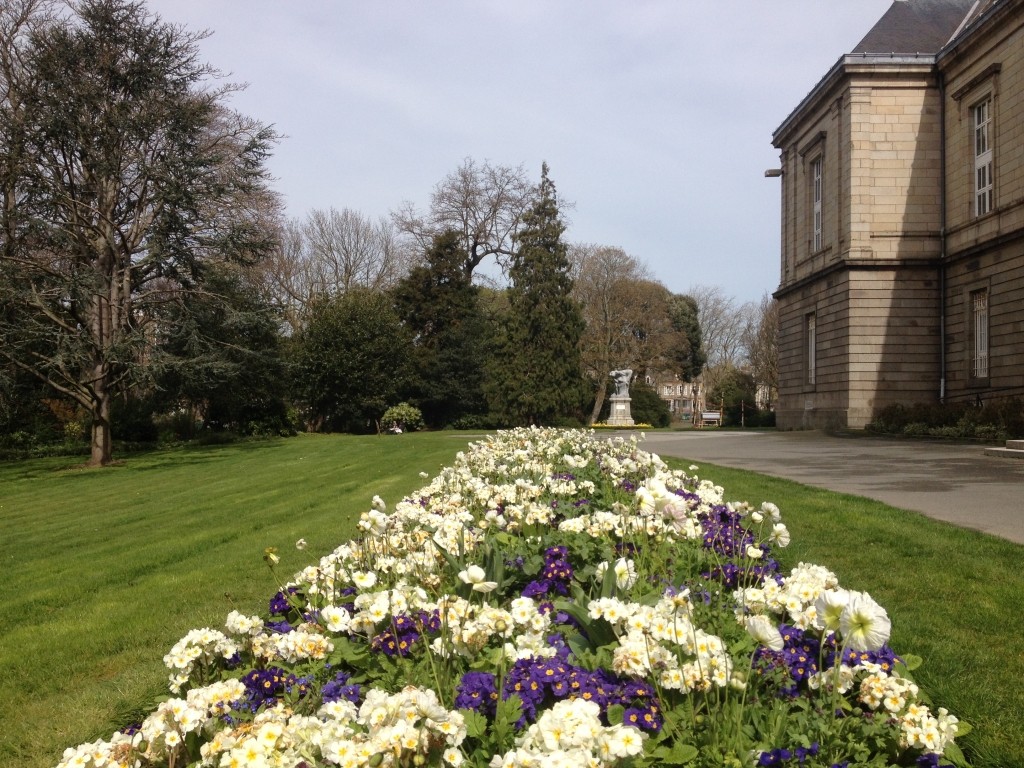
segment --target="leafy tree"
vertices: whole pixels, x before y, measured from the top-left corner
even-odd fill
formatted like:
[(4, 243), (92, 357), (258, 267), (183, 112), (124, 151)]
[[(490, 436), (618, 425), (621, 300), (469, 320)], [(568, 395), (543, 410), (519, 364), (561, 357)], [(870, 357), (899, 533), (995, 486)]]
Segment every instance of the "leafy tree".
[(635, 367), (633, 322), (636, 318), (630, 298), (630, 286), (636, 281), (647, 277), (646, 271), (639, 261), (625, 253), (622, 249), (592, 245), (577, 245), (569, 249), (573, 278), (573, 296), (579, 304), (584, 322), (584, 331), (581, 338), (581, 360), (585, 372), (596, 385), (595, 401), (589, 419), (591, 423), (597, 419), (605, 403), (610, 371), (620, 368)]
[(720, 371), (715, 384), (709, 392), (707, 401), (709, 406), (724, 405), (723, 419), (725, 424), (755, 426), (760, 423), (759, 410), (757, 404), (755, 380), (750, 373), (733, 366), (727, 366)]
[(364, 432), (373, 430), (387, 408), (399, 402), (408, 387), (412, 372), (412, 347), (410, 338), (394, 310), (391, 298), (385, 294), (356, 288), (341, 296), (314, 304), (306, 327), (297, 339), (294, 366), (296, 396), (307, 406), (310, 425), (314, 430)]
[(208, 427), (216, 430), (231, 429), (244, 434), (256, 432), (277, 432), (288, 427), (285, 402), (287, 380), (282, 337), (279, 332), (279, 316), (262, 300), (252, 272), (230, 264), (207, 269), (201, 289), (177, 293), (162, 309), (158, 324), (160, 341), (151, 354), (155, 391), (149, 402), (163, 411), (187, 409)]
[(27, 16), (0, 15), (3, 76), (0, 109), (0, 179), (3, 189), (0, 297), (11, 310), (0, 323), (0, 354), (84, 407), (91, 416), (91, 464), (104, 465), (111, 461), (111, 402), (116, 391), (129, 383), (143, 358), (155, 309), (175, 291), (192, 289), (201, 278), (200, 266), (205, 259), (257, 259), (273, 245), (274, 230), (266, 222), (277, 213), (276, 200), (266, 186), (265, 158), (277, 136), (266, 126), (226, 109), (224, 102), (232, 88), (211, 85), (215, 72), (198, 61), (198, 42), (203, 38), (149, 16), (142, 3), (129, 0), (76, 0), (64, 16), (46, 16), (44, 5)]
[(706, 360), (697, 302), (689, 295), (672, 295), (669, 310), (672, 324), (677, 333), (685, 338), (685, 344), (682, 340), (674, 349), (673, 368), (685, 381), (694, 381), (703, 371)]
[(580, 304), (585, 322), (581, 353), (585, 372), (596, 385), (596, 393), (589, 420), (596, 420), (603, 407), (607, 391), (610, 371), (619, 368), (631, 368), (642, 375), (672, 373), (685, 379), (693, 376), (694, 335), (699, 349), (699, 330), (685, 324), (679, 306), (681, 299), (672, 295), (663, 285), (651, 279), (641, 263), (618, 248), (584, 245), (569, 248), (574, 280), (573, 295)]
[(565, 244), (561, 239), (565, 226), (560, 216), (556, 191), (545, 162), (537, 195), (531, 207), (522, 217), (522, 227), (516, 235), (517, 249), (510, 268), (511, 286), (508, 290), (509, 307), (506, 331), (501, 353), (495, 358), (489, 383), (493, 409), (514, 424), (550, 424), (567, 419), (579, 419), (585, 392), (579, 348), (583, 325), (579, 307), (571, 295), (572, 287)]
[(404, 402), (386, 409), (380, 421), (382, 429), (392, 432), (399, 432), (414, 431), (422, 428), (424, 424), (420, 410), (408, 403)]
[(654, 427), (666, 427), (670, 425), (672, 416), (668, 403), (659, 396), (656, 390), (641, 379), (633, 382), (630, 388), (631, 406), (631, 414), (634, 421), (638, 423), (649, 424)]
[(412, 400), (422, 411), (426, 423), (433, 427), (442, 427), (468, 414), (479, 414), (484, 410), (482, 357), (485, 330), (478, 300), (478, 290), (464, 270), (465, 254), (459, 232), (450, 230), (434, 238), (423, 265), (415, 267), (399, 283), (393, 293), (397, 313), (413, 339), (413, 362), (417, 374), (410, 390)]
[[(43, 384), (17, 367), (0, 360), (0, 447), (6, 446), (19, 448), (33, 445), (57, 442), (63, 437), (61, 420), (53, 407), (52, 391)], [(70, 409), (74, 409), (74, 403), (64, 399), (63, 403)]]

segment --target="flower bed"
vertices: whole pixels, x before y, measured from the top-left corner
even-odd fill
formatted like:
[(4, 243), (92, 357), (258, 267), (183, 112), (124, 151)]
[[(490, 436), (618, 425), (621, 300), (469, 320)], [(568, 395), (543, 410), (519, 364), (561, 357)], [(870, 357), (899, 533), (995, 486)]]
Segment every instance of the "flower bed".
[(142, 723), (101, 741), (66, 750), (60, 768), (75, 766), (474, 766), (735, 766), (914, 766), (967, 765), (953, 739), (967, 727), (943, 709), (931, 710), (909, 674), (919, 660), (888, 649), (889, 617), (867, 594), (841, 589), (834, 574), (821, 566), (802, 563), (785, 576), (771, 553), (790, 541), (775, 504), (724, 503), (722, 488), (667, 467), (632, 440), (597, 438), (592, 432), (525, 429), (499, 433), (459, 454), (456, 462), (388, 513), (379, 499), (360, 519), (363, 534), (281, 584), (264, 617), (229, 614), (224, 629), (193, 629), (166, 655), (171, 693)]

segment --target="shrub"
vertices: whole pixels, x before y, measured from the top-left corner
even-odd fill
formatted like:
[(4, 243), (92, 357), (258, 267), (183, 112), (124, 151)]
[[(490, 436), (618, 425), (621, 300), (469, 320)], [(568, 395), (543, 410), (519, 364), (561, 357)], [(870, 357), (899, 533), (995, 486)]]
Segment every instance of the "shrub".
[(499, 415), (491, 413), (489, 414), (469, 414), (459, 417), (446, 426), (451, 429), (460, 430), (489, 430), (502, 429), (509, 426)]
[(417, 408), (407, 403), (403, 402), (386, 410), (381, 419), (381, 429), (390, 432), (398, 432), (415, 431), (423, 428), (424, 424), (421, 411)]
[(655, 427), (668, 427), (671, 422), (671, 414), (667, 402), (660, 397), (654, 389), (642, 381), (636, 381), (630, 386), (631, 408), (631, 415), (635, 422), (649, 424)]
[(997, 442), (1016, 436), (1024, 436), (1024, 402), (1019, 397), (987, 401), (980, 405), (973, 402), (963, 401), (943, 403), (893, 404), (881, 409), (866, 429), (873, 432), (912, 436), (928, 436), (955, 439), (978, 439)]

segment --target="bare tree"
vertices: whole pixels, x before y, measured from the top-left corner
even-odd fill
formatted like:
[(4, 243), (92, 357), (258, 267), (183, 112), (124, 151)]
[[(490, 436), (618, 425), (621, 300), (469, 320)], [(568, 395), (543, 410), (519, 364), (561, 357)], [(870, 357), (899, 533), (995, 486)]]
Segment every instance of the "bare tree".
[(448, 230), (460, 232), (466, 254), (465, 271), (469, 277), (486, 257), (494, 256), (503, 270), (507, 269), (513, 250), (513, 236), (519, 227), (521, 216), (533, 200), (535, 189), (521, 166), (514, 167), (493, 165), (486, 161), (481, 164), (467, 157), (461, 166), (434, 187), (428, 212), (419, 212), (413, 203), (406, 201), (392, 215), (396, 227), (416, 242), (420, 252), (426, 252), (436, 236)]
[(311, 264), (315, 293), (321, 295), (337, 295), (358, 287), (379, 290), (392, 285), (400, 276), (401, 268), (395, 232), (387, 219), (382, 218), (376, 222), (350, 209), (337, 210), (332, 208), (327, 210), (313, 210), (307, 218), (303, 231), (306, 243), (307, 257)]
[(702, 333), (704, 349), (709, 367), (724, 365), (738, 366), (742, 359), (742, 337), (750, 307), (746, 305), (738, 305), (733, 297), (727, 296), (720, 286), (699, 285), (691, 288), (687, 293), (697, 302), (699, 323)]
[(776, 300), (767, 292), (757, 305), (752, 305), (753, 311), (747, 315), (742, 340), (746, 358), (758, 392), (759, 406), (771, 408), (777, 399), (778, 385), (778, 308)]
[(741, 367), (744, 362), (743, 334), (754, 308), (752, 303), (737, 304), (734, 298), (726, 295), (720, 286), (697, 285), (689, 290), (688, 294), (697, 302), (699, 323), (702, 335), (706, 361), (702, 377), (704, 393), (715, 389), (727, 372)]
[(294, 332), (301, 329), (310, 304), (314, 299), (340, 296), (357, 287), (376, 291), (392, 287), (406, 272), (409, 259), (390, 221), (383, 217), (376, 222), (352, 209), (313, 209), (304, 220), (291, 220), (282, 227), (279, 249), (264, 264), (266, 288), (272, 299), (283, 311), (285, 319)]

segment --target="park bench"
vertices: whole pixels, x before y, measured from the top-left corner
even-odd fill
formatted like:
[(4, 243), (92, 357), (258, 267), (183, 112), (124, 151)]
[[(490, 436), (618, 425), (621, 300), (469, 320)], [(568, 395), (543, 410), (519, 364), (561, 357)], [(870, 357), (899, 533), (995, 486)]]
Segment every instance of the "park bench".
[(722, 410), (705, 410), (700, 413), (700, 426), (721, 426), (722, 422)]

